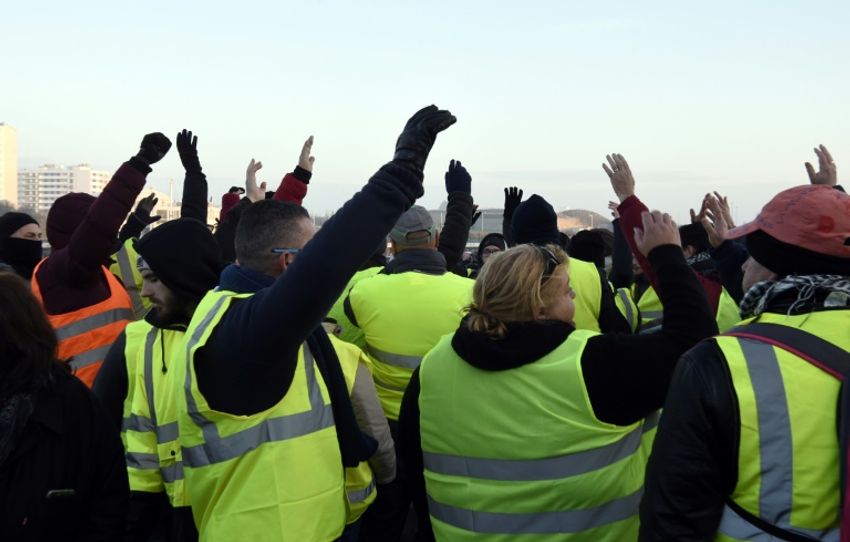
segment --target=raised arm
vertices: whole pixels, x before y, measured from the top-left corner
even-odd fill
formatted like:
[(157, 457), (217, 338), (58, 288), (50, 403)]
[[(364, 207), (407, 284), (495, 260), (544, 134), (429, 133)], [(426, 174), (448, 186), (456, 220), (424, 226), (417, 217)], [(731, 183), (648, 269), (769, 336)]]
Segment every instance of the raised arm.
[(55, 249), (48, 259), (48, 264), (62, 283), (71, 287), (86, 285), (99, 277), (100, 269), (114, 251), (115, 243), (120, 228), (145, 184), (145, 177), (151, 170), (150, 165), (159, 161), (170, 150), (171, 142), (162, 133), (153, 133), (145, 136), (142, 141), (139, 153), (121, 166), (88, 210), (81, 223), (76, 227), (67, 245)]
[(184, 129), (176, 135), (176, 144), (180, 158), (185, 171), (181, 209), (181, 218), (193, 218), (207, 224), (207, 217), (208, 185), (199, 160), (197, 148), (198, 137), (191, 132)]
[(508, 187), (504, 189), (505, 198), (504, 203), (502, 233), (508, 247), (516, 245), (513, 239), (511, 224), (513, 213), (522, 201), (523, 191), (517, 187)]
[(311, 153), (314, 140), (312, 134), (305, 142), (300, 153), (298, 164), (292, 173), (287, 173), (282, 180), (280, 185), (274, 195), (272, 199), (292, 202), (301, 205), (308, 191), (308, 185), (311, 179), (315, 158)]
[(465, 250), (474, 211), (473, 199), (471, 193), (472, 177), (459, 161), (451, 160), (445, 176), (445, 183), (448, 200), (444, 225), (439, 237), (438, 250), (446, 259), (448, 271), (457, 271)]
[(151, 216), (153, 209), (158, 202), (158, 199), (153, 192), (150, 195), (141, 199), (137, 205), (135, 211), (131, 213), (119, 232), (118, 239), (114, 251), (117, 252), (126, 241), (131, 238), (138, 238), (146, 227), (160, 220), (161, 216), (157, 215)]

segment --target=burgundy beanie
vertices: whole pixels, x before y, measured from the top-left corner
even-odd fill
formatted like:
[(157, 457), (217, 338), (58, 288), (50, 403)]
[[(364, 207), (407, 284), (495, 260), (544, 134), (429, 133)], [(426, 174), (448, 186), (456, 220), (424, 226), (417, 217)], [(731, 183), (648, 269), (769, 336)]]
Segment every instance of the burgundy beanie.
[(241, 198), (240, 194), (236, 193), (225, 193), (222, 197), (222, 208), (221, 208), (219, 220), (222, 221), (231, 209), (239, 202)]
[(57, 199), (49, 210), (46, 223), (47, 235), (48, 240), (53, 250), (61, 249), (68, 245), (71, 237), (77, 227), (83, 220), (89, 209), (96, 199), (93, 195), (82, 193), (69, 193)]

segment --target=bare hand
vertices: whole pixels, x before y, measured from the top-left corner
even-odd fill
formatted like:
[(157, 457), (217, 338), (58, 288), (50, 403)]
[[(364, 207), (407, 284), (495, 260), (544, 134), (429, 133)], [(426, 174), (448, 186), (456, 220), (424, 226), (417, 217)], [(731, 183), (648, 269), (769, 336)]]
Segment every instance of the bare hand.
[(707, 208), (701, 222), (707, 234), (710, 243), (713, 248), (717, 248), (721, 246), (725, 240), (724, 236), (730, 227), (724, 215), (722, 207), (722, 203), (716, 196), (707, 196), (706, 201)]
[(710, 197), (707, 193), (703, 199), (699, 212), (700, 213), (696, 213), (692, 207), (690, 211), (691, 224), (700, 223), (705, 215), (706, 207), (706, 200)]
[(714, 191), (713, 194), (717, 202), (719, 207), (720, 213), (728, 228), (730, 229), (735, 227), (734, 219), (732, 217), (731, 211), (731, 207), (728, 201), (728, 197), (723, 196), (716, 191)]
[(246, 171), (246, 182), (245, 180), (246, 190), (245, 195), (250, 201), (255, 202), (265, 199), (266, 183), (262, 182), (258, 187), (256, 179), (256, 172), (262, 168), (262, 162), (252, 159)]
[(602, 167), (608, 175), (615, 193), (618, 197), (621, 203), (634, 194), (635, 190), (635, 183), (634, 178), (628, 164), (623, 156), (617, 153), (610, 155), (606, 155), (607, 164), (603, 163)]
[(618, 209), (619, 205), (617, 202), (609, 201), (608, 203), (608, 207), (614, 219), (616, 220), (620, 218), (620, 215)]
[(805, 165), (811, 184), (818, 185), (835, 186), (837, 183), (837, 173), (835, 164), (829, 152), (823, 144), (818, 147), (813, 149), (819, 160), (819, 168), (816, 173), (811, 163), (806, 162)]
[(643, 225), (643, 230), (635, 227), (634, 234), (635, 243), (640, 251), (644, 256), (648, 256), (651, 251), (659, 246), (671, 244), (681, 247), (681, 241), (677, 225), (668, 214), (657, 211), (650, 212), (646, 211), (641, 214)]
[(312, 172), (313, 165), (316, 158), (310, 155), (314, 139), (311, 134), (305, 142), (302, 148), (299, 158), (298, 166), (308, 171)]

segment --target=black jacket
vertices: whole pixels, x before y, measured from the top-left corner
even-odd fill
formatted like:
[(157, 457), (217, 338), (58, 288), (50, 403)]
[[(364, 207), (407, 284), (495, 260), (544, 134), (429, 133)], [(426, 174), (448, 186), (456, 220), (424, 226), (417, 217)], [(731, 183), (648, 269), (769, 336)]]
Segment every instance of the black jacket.
[(101, 405), (84, 384), (60, 367), (53, 371), (52, 383), (34, 395), (35, 407), (16, 446), (0, 469), (0, 541), (54, 540), (73, 541), (105, 541), (122, 540), (129, 488), (122, 444), (117, 429), (107, 416)]
[[(597, 418), (604, 422), (626, 426), (644, 418), (663, 405), (669, 383), (679, 357), (697, 342), (717, 333), (717, 327), (703, 290), (694, 274), (690, 271), (679, 246), (668, 245), (654, 249), (648, 257), (659, 280), (659, 295), (667, 308), (660, 331), (643, 335), (611, 334), (599, 335), (589, 339), (581, 358), (582, 370), (591, 405)], [(500, 341), (486, 340), (462, 328), (456, 332), (451, 346), (467, 363), (485, 370), (505, 370), (536, 361), (562, 344), (574, 328), (562, 323), (511, 325), (507, 336)], [(420, 388), (418, 368), (414, 373), (403, 398), (399, 420), (400, 426), (399, 447), (419, 517), (422, 522), (428, 521), (420, 440), (418, 399)]]

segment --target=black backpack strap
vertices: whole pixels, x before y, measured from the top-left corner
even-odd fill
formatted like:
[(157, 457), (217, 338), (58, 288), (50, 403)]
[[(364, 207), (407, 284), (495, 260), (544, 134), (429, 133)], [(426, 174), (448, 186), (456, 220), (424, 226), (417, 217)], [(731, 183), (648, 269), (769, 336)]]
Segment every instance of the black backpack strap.
[(730, 498), (725, 498), (726, 505), (742, 518), (762, 531), (780, 540), (791, 542), (816, 542), (817, 539), (783, 529), (765, 521), (742, 508), (738, 505)]
[[(797, 328), (778, 324), (756, 322), (731, 329), (723, 335), (756, 340), (785, 350), (805, 360), (836, 378), (842, 382), (837, 409), (837, 421), (840, 450), (839, 456), (842, 524), (842, 531), (850, 528), (850, 496), (848, 486), (848, 464), (850, 455), (850, 353), (815, 335)], [(743, 511), (742, 517), (762, 529), (761, 525), (752, 521), (752, 515)], [(737, 513), (740, 507), (733, 506)]]

